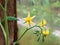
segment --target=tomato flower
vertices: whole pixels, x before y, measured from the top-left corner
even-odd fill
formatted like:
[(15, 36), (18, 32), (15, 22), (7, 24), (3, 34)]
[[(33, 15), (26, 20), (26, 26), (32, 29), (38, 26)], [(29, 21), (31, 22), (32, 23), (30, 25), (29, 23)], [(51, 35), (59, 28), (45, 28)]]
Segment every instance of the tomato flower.
[(36, 16), (30, 17), (30, 12), (28, 12), (28, 16), (26, 18), (22, 18), (26, 21), (25, 22), (27, 25), (34, 24), (32, 21), (35, 17)]
[(42, 34), (45, 36), (49, 35), (49, 30), (47, 28), (46, 30), (42, 30)]
[(43, 20), (39, 23), (39, 26), (43, 27), (44, 26), (48, 23), (47, 22), (45, 19)]

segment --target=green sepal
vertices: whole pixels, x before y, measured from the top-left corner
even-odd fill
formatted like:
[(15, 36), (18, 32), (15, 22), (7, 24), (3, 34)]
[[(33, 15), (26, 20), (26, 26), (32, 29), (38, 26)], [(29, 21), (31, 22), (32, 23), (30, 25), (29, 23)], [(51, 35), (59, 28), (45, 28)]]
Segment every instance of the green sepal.
[(37, 40), (38, 42), (40, 39), (40, 35)]
[(46, 41), (44, 39), (44, 35), (42, 35), (42, 42)]
[(34, 31), (37, 33), (39, 33), (39, 31)]

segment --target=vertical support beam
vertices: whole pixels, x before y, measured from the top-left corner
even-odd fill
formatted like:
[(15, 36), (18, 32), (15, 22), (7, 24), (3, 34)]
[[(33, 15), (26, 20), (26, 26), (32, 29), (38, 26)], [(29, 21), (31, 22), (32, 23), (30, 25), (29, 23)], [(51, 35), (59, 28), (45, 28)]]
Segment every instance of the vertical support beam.
[[(18, 30), (17, 25), (17, 21), (14, 21), (14, 27), (15, 25), (14, 30), (14, 40), (15, 42), (18, 38), (18, 34), (17, 36)], [(14, 10), (15, 16), (16, 17), (17, 17), (16, 6), (16, 2), (17, 4), (16, 0), (13, 1), (15, 2), (14, 6), (15, 12)], [(17, 43), (16, 45), (18, 45)]]
[[(16, 41), (18, 37), (17, 36), (18, 29), (17, 26), (17, 21), (8, 21), (9, 29), (9, 37), (10, 45), (13, 45), (13, 41)], [(7, 5), (8, 7), (7, 8), (7, 12), (8, 16), (12, 16), (17, 17), (16, 8), (16, 0), (9, 0)], [(4, 36), (1, 30), (1, 27), (0, 29), (0, 43), (1, 45), (5, 45), (5, 41)], [(0, 17), (3, 21), (4, 20), (3, 13), (3, 11), (0, 7)], [(1, 2), (4, 7), (4, 0), (0, 0), (0, 4)], [(4, 26), (4, 21), (3, 24)], [(14, 16), (14, 14), (15, 14), (15, 15)]]

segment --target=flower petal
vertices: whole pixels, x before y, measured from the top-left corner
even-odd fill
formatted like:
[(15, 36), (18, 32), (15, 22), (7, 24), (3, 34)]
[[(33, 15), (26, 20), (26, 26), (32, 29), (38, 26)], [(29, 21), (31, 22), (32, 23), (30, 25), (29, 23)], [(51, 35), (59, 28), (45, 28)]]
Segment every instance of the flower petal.
[(35, 23), (31, 21), (32, 26), (36, 24)]
[(22, 19), (26, 21), (26, 18), (24, 18)]
[(30, 12), (28, 12), (28, 17), (30, 17)]
[(47, 22), (45, 19), (43, 20), (38, 24), (43, 27), (44, 26), (48, 23)]
[(33, 17), (30, 18), (33, 19), (37, 16), (33, 16)]

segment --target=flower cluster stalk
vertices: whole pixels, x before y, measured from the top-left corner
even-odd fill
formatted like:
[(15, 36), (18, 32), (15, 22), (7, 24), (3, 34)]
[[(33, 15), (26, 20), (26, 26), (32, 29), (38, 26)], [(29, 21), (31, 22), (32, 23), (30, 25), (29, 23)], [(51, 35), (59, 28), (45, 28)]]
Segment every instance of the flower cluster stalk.
[(22, 37), (31, 29), (35, 27), (37, 27), (41, 29), (40, 26), (34, 25), (36, 26), (33, 26), (29, 28), (27, 28), (23, 34), (22, 34), (20, 38), (19, 36), (19, 39), (16, 39), (18, 40), (14, 42), (14, 45), (16, 45), (19, 41), (20, 40), (21, 40)]

